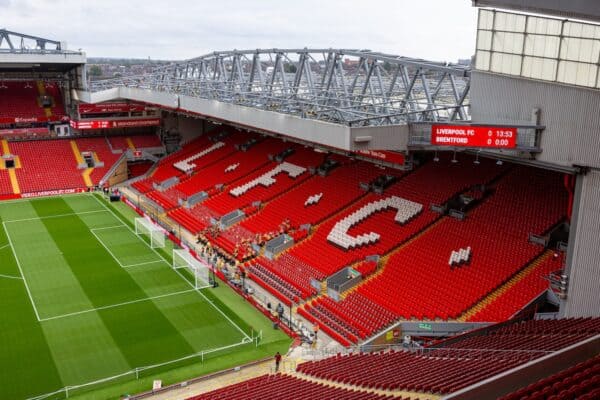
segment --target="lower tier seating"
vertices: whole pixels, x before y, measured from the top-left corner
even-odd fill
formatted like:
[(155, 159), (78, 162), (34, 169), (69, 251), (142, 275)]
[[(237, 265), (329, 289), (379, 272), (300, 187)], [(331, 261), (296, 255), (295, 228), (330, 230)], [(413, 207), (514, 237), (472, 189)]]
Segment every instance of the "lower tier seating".
[[(415, 352), (410, 351), (344, 355), (300, 364), (296, 371), (315, 377), (358, 386), (392, 390), (403, 390), (444, 394), (450, 393), (540, 357), (551, 351), (556, 351), (596, 335), (600, 332), (600, 319), (581, 318), (560, 320), (517, 322), (499, 329), (493, 327), (484, 332), (480, 331), (468, 337), (450, 339), (448, 345), (444, 342), (438, 343), (436, 348), (425, 348)], [(539, 332), (546, 332), (551, 328), (553, 333), (540, 335)]]
[(86, 187), (82, 175), (82, 170), (77, 169), (77, 162), (73, 153), (69, 140), (48, 140), (46, 141), (35, 141), (13, 142), (9, 143), (11, 153), (20, 157), (21, 167), (15, 170), (22, 193), (79, 188)]
[(0, 170), (0, 195), (9, 195), (13, 194), (13, 190), (11, 184), (9, 175), (8, 171), (4, 170)]
[(187, 400), (231, 400), (250, 399), (273, 400), (313, 400), (317, 399), (338, 400), (379, 400), (388, 399), (403, 400), (402, 398), (389, 395), (382, 395), (334, 387), (293, 377), (288, 375), (278, 374), (272, 375), (265, 375), (196, 396), (190, 398)]
[(539, 381), (526, 386), (510, 394), (504, 396), (499, 400), (532, 400), (536, 399), (561, 400), (591, 400), (600, 398), (600, 355), (597, 356)]
[[(363, 339), (378, 331), (394, 322), (398, 318), (395, 314), (376, 303), (370, 300), (359, 293), (354, 291), (338, 302), (326, 296), (319, 298), (318, 301), (328, 308), (329, 312), (359, 333), (360, 338)], [(343, 337), (346, 341), (355, 342), (351, 336), (347, 335), (347, 330), (336, 331), (336, 334)]]
[(160, 206), (166, 211), (170, 210), (179, 206), (179, 197), (176, 192), (164, 191), (166, 192), (153, 191), (146, 194), (146, 196)]

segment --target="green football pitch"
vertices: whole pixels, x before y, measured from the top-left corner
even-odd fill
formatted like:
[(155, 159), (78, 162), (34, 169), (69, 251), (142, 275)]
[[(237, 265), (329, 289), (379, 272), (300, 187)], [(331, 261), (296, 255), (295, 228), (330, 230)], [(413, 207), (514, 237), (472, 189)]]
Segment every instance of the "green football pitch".
[[(27, 399), (58, 391), (51, 399), (63, 398), (68, 394), (60, 390), (69, 386), (69, 396), (94, 399), (115, 398), (128, 391), (148, 389), (151, 379), (163, 379), (168, 383), (258, 358), (286, 348), (290, 341), (279, 332), (268, 330), (269, 321), (225, 287), (196, 290), (187, 275), (171, 268), (170, 256), (172, 245), (168, 240), (164, 249), (152, 249), (144, 238), (135, 234), (132, 224), (134, 214), (123, 204), (111, 205), (98, 195), (87, 194), (0, 203), (0, 348), (0, 399)], [(261, 329), (268, 332), (259, 344), (254, 338)]]

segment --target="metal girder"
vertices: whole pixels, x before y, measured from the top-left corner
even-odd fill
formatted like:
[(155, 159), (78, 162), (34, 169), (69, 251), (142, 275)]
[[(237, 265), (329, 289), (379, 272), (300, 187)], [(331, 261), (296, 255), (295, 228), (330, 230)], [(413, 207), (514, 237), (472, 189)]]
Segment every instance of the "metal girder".
[(15, 32), (4, 29), (0, 29), (0, 52), (23, 53), (56, 53), (69, 52), (62, 48), (61, 42), (25, 34)]
[(92, 91), (97, 91), (120, 86), (135, 87), (214, 100), (351, 126), (375, 126), (450, 120), (465, 121), (469, 119), (468, 95), (470, 76), (470, 67), (409, 58), (364, 50), (348, 49), (264, 49), (220, 51), (181, 62), (158, 66), (152, 73), (91, 82)]

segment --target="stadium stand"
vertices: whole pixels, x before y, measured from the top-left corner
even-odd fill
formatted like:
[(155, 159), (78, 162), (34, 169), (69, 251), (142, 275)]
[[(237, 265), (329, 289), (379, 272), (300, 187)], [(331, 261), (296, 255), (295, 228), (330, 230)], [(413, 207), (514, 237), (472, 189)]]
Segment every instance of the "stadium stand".
[(77, 163), (69, 140), (49, 140), (47, 141), (27, 141), (10, 143), (11, 152), (20, 157), (21, 168), (16, 169), (16, 174), (23, 193), (62, 189), (81, 188), (86, 186), (82, 176), (82, 171), (77, 168)]
[[(392, 255), (382, 273), (358, 289), (360, 293), (376, 301), (404, 318), (415, 317), (419, 319), (455, 318), (510, 278), (542, 252), (538, 246), (528, 242), (529, 232), (542, 233), (562, 219), (567, 200), (558, 174), (517, 167), (501, 180), (494, 194), (471, 212), (464, 221), (448, 217), (430, 229), (417, 239)], [(448, 266), (448, 257), (452, 251), (472, 246), (474, 255), (466, 266), (454, 268)], [(514, 202), (519, 205), (508, 209), (500, 205)], [(442, 307), (436, 296), (442, 296), (445, 300)], [(514, 221), (515, 217), (519, 219), (518, 225)], [(401, 278), (410, 276), (410, 280)]]
[[(24, 81), (20, 82), (8, 81), (3, 81), (0, 87), (0, 118), (20, 119), (29, 121), (30, 119), (53, 120), (60, 120), (64, 115), (64, 107), (60, 88), (54, 83), (45, 83), (32, 81)], [(48, 115), (39, 100), (41, 94), (39, 90), (40, 86), (51, 98), (53, 106), (48, 109), (52, 112)]]
[(389, 395), (380, 395), (366, 392), (343, 389), (305, 380), (282, 374), (274, 374), (261, 376), (234, 385), (189, 398), (188, 400), (213, 400), (262, 399), (266, 400), (287, 399), (303, 400), (324, 399), (355, 400), (403, 399)]
[(13, 190), (12, 188), (8, 171), (0, 169), (0, 195), (11, 195), (13, 194)]
[[(449, 157), (437, 163), (431, 162), (427, 163), (401, 179), (387, 189), (382, 196), (376, 193), (371, 193), (359, 202), (348, 208), (339, 217), (330, 219), (319, 226), (315, 233), (301, 244), (293, 248), (290, 252), (294, 257), (311, 265), (324, 274), (329, 275), (344, 266), (362, 260), (366, 257), (375, 254), (383, 254), (407, 240), (441, 216), (429, 209), (431, 204), (442, 204), (452, 196), (476, 184), (487, 183), (503, 171), (503, 167), (498, 167), (490, 161), (483, 162), (474, 170), (466, 157), (461, 163), (451, 163)], [(400, 224), (393, 220), (398, 210), (391, 208), (387, 208), (373, 215), (361, 224), (348, 229), (348, 234), (356, 236), (369, 232), (385, 232), (378, 241), (369, 245), (351, 249), (345, 249), (329, 241), (328, 236), (340, 219), (361, 211), (375, 202), (391, 196), (396, 196), (422, 205), (424, 210), (407, 224)]]
[[(11, 154), (19, 157), (19, 167), (14, 170), (22, 193), (44, 192), (49, 190), (78, 189), (98, 184), (101, 179), (119, 158), (121, 154), (113, 152), (104, 137), (95, 137), (93, 138), (80, 138), (73, 140), (57, 139), (37, 141), (33, 140), (8, 142), (7, 145)], [(85, 164), (82, 154), (86, 152), (90, 153), (96, 164), (93, 169), (78, 168), (79, 164)], [(12, 192), (9, 180), (5, 185), (5, 180), (1, 179), (0, 188), (4, 194)], [(158, 139), (140, 139), (140, 144), (149, 143), (156, 144)], [(84, 178), (87, 173), (89, 179)], [(119, 140), (117, 136), (113, 139)]]
[(555, 251), (548, 251), (532, 264), (531, 269), (527, 268), (521, 273), (510, 279), (513, 283), (509, 288), (495, 297), (491, 303), (483, 306), (476, 312), (467, 319), (470, 321), (485, 322), (496, 321), (500, 321), (508, 319), (518, 312), (524, 306), (548, 289), (548, 282), (546, 278), (554, 271), (560, 270), (563, 266), (564, 260), (564, 253), (560, 253), (556, 258), (554, 257)]
[[(486, 183), (504, 171), (503, 167), (496, 166), (491, 161), (482, 163), (474, 173), (470, 165), (459, 166), (447, 159), (439, 163), (429, 162), (391, 186), (385, 191), (384, 196), (374, 193), (370, 193), (335, 217), (321, 223), (311, 236), (271, 263), (267, 263), (264, 258), (260, 258), (254, 269), (265, 268), (276, 274), (280, 271), (288, 271), (295, 266), (301, 266), (294, 270), (294, 282), (287, 277), (287, 283), (297, 284), (303, 299), (314, 292), (310, 285), (311, 278), (321, 280), (345, 266), (364, 260), (368, 256), (376, 254), (384, 254), (413, 236), (440, 217), (438, 213), (428, 210), (431, 203), (442, 203), (458, 192), (478, 183)], [(359, 212), (369, 206), (389, 196), (396, 196), (413, 200), (424, 206), (423, 211), (406, 224), (400, 224), (394, 220), (398, 210), (391, 208), (381, 210), (359, 225), (348, 230), (349, 234), (357, 236), (367, 232), (385, 232), (378, 242), (351, 249), (343, 248), (329, 241), (328, 236), (340, 219)], [(351, 185), (337, 188), (339, 192), (348, 191), (350, 196), (345, 201), (352, 199), (352, 190), (359, 190), (357, 186)], [(385, 173), (402, 177), (402, 173), (387, 169)], [(285, 272), (279, 272), (279, 280), (286, 280)], [(442, 190), (442, 192), (427, 190), (432, 187)], [(253, 218), (258, 218), (263, 213), (259, 213)], [(372, 170), (378, 170), (371, 165)]]
[[(172, 177), (185, 177), (185, 173), (175, 167), (176, 163), (202, 152), (214, 145), (212, 138), (224, 132), (224, 130), (220, 130), (212, 135), (203, 135), (195, 139), (184, 145), (182, 149), (167, 156), (161, 159), (157, 167), (149, 178), (136, 182), (132, 186), (141, 193), (146, 193), (154, 190), (153, 183), (160, 183)], [(236, 151), (235, 145), (240, 143), (249, 137), (236, 133), (230, 135), (218, 139), (227, 145), (212, 150), (194, 161), (195, 165), (195, 169), (201, 169), (221, 159), (230, 155)]]
[[(239, 208), (250, 205), (257, 201), (265, 202), (311, 177), (307, 167), (319, 165), (323, 159), (324, 155), (307, 148), (294, 145), (295, 152), (285, 159), (283, 163), (279, 164), (272, 162), (259, 169), (231, 187), (228, 187), (226, 191), (205, 201), (203, 205), (222, 215)], [(282, 142), (278, 144), (284, 146), (278, 150), (282, 151), (291, 146), (287, 143)], [(277, 150), (270, 154), (279, 152)]]
[(557, 320), (534, 320), (509, 324), (503, 327), (492, 327), (463, 338), (459, 337), (450, 340), (449, 344), (442, 342), (436, 344), (436, 348), (424, 348), (417, 351), (393, 351), (378, 353), (362, 353), (337, 356), (318, 361), (310, 361), (299, 365), (296, 371), (309, 376), (361, 387), (395, 390), (402, 390), (440, 394), (451, 393), (554, 351), (559, 350), (600, 333), (600, 319), (586, 318)]
[(104, 138), (80, 138), (76, 140), (80, 152), (92, 152), (97, 162), (105, 163), (100, 167), (96, 166), (90, 176), (93, 183), (98, 183), (102, 178), (119, 158), (122, 154), (113, 153)]
[[(189, 196), (202, 191), (206, 191), (214, 187), (218, 184), (228, 184), (234, 182), (243, 177), (269, 163), (268, 154), (279, 151), (284, 145), (281, 141), (270, 139), (266, 139), (245, 151), (237, 151), (207, 167), (202, 170), (202, 173), (194, 175), (178, 185), (174, 188)], [(237, 165), (234, 169), (233, 165)]]
[(500, 400), (506, 400), (547, 399), (552, 400), (567, 399), (590, 400), (600, 398), (600, 356), (595, 357), (580, 363), (570, 368), (564, 370), (500, 398)]
[[(266, 233), (279, 230), (280, 225), (287, 219), (293, 228), (305, 224), (315, 225), (342, 209), (365, 193), (359, 186), (359, 182), (368, 182), (375, 178), (381, 171), (364, 162), (357, 162), (342, 166), (332, 171), (329, 175), (323, 176), (318, 175), (270, 202), (258, 213), (240, 223), (242, 226), (254, 233)], [(319, 201), (313, 204), (306, 204), (309, 198), (317, 194), (321, 195)]]

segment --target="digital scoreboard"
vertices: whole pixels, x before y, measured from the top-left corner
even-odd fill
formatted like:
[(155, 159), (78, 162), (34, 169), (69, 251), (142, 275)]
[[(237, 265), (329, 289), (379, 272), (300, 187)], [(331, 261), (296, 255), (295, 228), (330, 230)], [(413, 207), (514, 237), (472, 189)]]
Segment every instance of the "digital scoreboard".
[(437, 146), (466, 147), (491, 148), (500, 148), (511, 149), (516, 148), (517, 128), (511, 127), (480, 126), (460, 125), (453, 125), (433, 124), (431, 129), (431, 144)]

